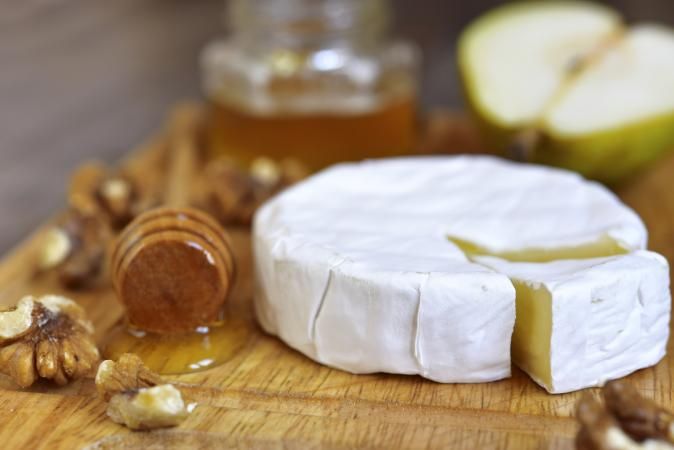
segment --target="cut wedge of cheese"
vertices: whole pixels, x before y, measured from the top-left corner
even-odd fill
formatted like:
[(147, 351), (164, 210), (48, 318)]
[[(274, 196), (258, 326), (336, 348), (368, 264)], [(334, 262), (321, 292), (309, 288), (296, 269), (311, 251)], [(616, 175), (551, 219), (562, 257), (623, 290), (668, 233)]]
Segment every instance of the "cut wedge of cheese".
[(602, 385), (606, 381), (624, 376), (640, 368), (657, 363), (665, 354), (669, 328), (670, 299), (668, 266), (663, 257), (652, 252), (637, 251), (627, 255), (579, 260), (563, 260), (540, 264), (510, 262), (491, 257), (476, 258), (479, 262), (511, 277), (516, 289), (517, 319), (512, 341), (513, 361), (550, 392), (567, 392), (590, 386)]
[(254, 217), (254, 247), (257, 287), (255, 301), (257, 316), (263, 328), (318, 362), (355, 373), (385, 372), (420, 375), (439, 382), (482, 382), (509, 377), (511, 366), (511, 338), (514, 361), (550, 392), (562, 392), (595, 385), (653, 364), (663, 356), (668, 335), (669, 299), (667, 262), (660, 256), (644, 250), (648, 236), (640, 218), (605, 188), (564, 170), (512, 163), (488, 156), (391, 159), (335, 166), (285, 191), (264, 205)]

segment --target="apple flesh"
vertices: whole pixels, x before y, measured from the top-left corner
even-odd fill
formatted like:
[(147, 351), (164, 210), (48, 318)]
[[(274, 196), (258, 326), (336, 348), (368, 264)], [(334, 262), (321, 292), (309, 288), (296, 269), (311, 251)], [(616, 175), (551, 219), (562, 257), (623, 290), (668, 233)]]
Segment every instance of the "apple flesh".
[(467, 99), (487, 139), (496, 151), (511, 154), (527, 160), (565, 167), (602, 181), (615, 182), (631, 174), (669, 149), (674, 149), (674, 31), (655, 25), (641, 25), (627, 29), (614, 11), (598, 4), (578, 2), (527, 2), (504, 6), (486, 14), (468, 27), (459, 41), (459, 65)]

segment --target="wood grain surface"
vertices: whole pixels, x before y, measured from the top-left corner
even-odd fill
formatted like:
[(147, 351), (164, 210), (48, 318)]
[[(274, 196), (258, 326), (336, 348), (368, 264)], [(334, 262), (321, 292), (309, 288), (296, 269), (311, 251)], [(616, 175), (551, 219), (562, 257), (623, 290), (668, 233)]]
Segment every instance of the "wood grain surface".
[[(8, 379), (0, 378), (0, 441), (3, 449), (28, 448), (215, 448), (282, 449), (406, 448), (413, 449), (572, 449), (577, 425), (572, 415), (580, 393), (549, 395), (516, 368), (511, 379), (483, 384), (438, 384), (419, 377), (383, 374), (354, 375), (317, 364), (261, 331), (253, 319), (250, 238), (247, 229), (231, 229), (234, 251), (240, 271), (227, 311), (231, 334), (232, 355), (224, 365), (202, 372), (170, 378), (181, 383), (188, 399), (200, 403), (194, 413), (179, 428), (149, 432), (132, 432), (110, 421), (105, 414), (105, 406), (96, 395), (92, 380), (84, 380), (60, 389), (43, 383), (25, 391), (16, 391)], [(107, 282), (89, 291), (74, 293), (63, 291), (52, 276), (33, 276), (34, 259), (39, 243), (39, 232), (0, 263), (0, 305), (14, 304), (22, 294), (62, 293), (71, 296), (86, 308), (96, 327), (96, 337), (100, 344), (123, 312)], [(674, 156), (620, 191), (621, 197), (642, 215), (651, 233), (651, 248), (674, 260), (674, 194), (670, 184), (674, 173)], [(627, 377), (643, 394), (672, 409), (672, 357), (671, 352), (660, 364)], [(133, 169), (147, 173), (155, 168), (163, 146), (161, 137), (128, 162)], [(161, 176), (150, 177), (161, 182)]]
[[(168, 106), (181, 99), (200, 95), (198, 53), (206, 42), (224, 33), (222, 8), (226, 0), (0, 0), (0, 252), (4, 253), (60, 207), (68, 175), (84, 159), (97, 158), (113, 162), (156, 127)], [(461, 103), (454, 56), (456, 38), (461, 29), (476, 16), (503, 1), (499, 0), (392, 0), (396, 17), (395, 34), (417, 42), (424, 54), (421, 97), (425, 107), (441, 105), (457, 108)], [(613, 0), (608, 2), (623, 12), (629, 21), (649, 20), (674, 25), (674, 6), (670, 0)]]

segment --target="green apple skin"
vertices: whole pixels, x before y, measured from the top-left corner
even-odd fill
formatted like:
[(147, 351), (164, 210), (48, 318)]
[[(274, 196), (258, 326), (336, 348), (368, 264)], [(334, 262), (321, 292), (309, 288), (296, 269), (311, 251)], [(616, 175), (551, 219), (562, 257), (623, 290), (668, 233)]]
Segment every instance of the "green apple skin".
[(576, 171), (587, 177), (609, 184), (615, 185), (644, 169), (667, 152), (674, 149), (674, 112), (660, 116), (656, 116), (619, 127), (604, 130), (585, 135), (568, 136), (548, 134), (544, 136), (542, 144), (535, 152), (531, 161), (561, 167)]
[[(525, 161), (560, 167), (575, 171), (586, 177), (611, 185), (616, 185), (642, 170), (667, 152), (674, 150), (674, 112), (617, 127), (598, 131), (584, 135), (565, 135), (552, 133), (545, 130), (535, 130), (542, 133), (538, 143), (527, 156)], [(521, 134), (526, 128), (507, 127), (489, 118), (467, 96), (472, 115), (478, 126), (485, 141), (495, 154), (512, 158), (514, 149)]]

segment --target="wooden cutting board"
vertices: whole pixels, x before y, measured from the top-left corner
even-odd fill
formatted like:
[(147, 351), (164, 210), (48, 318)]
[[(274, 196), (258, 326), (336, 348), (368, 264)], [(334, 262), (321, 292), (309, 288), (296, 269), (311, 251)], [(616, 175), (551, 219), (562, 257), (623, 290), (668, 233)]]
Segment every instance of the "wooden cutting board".
[[(92, 380), (84, 380), (60, 389), (44, 383), (25, 391), (16, 390), (8, 379), (0, 379), (0, 447), (5, 449), (22, 448), (197, 448), (292, 449), (393, 448), (512, 449), (572, 449), (577, 426), (572, 416), (580, 393), (549, 395), (516, 368), (511, 379), (491, 383), (457, 385), (439, 384), (418, 377), (383, 374), (355, 375), (321, 366), (262, 332), (255, 322), (252, 311), (252, 277), (249, 232), (232, 229), (240, 272), (228, 309), (232, 322), (231, 358), (222, 366), (202, 372), (170, 378), (189, 385), (186, 395), (200, 404), (191, 416), (178, 428), (148, 432), (132, 432), (108, 420), (105, 413), (105, 405), (96, 395)], [(83, 292), (65, 292), (51, 276), (33, 276), (33, 263), (41, 231), (37, 232), (0, 263), (0, 305), (12, 305), (24, 294), (58, 293), (72, 297), (86, 308), (95, 325), (99, 343), (123, 313), (108, 284)], [(642, 216), (651, 232), (651, 248), (674, 260), (674, 155), (620, 190), (618, 194)], [(672, 356), (668, 355), (660, 364), (627, 377), (644, 395), (671, 409), (674, 405), (672, 394)], [(148, 183), (160, 183), (164, 137), (160, 136), (134, 152), (124, 165), (143, 172)]]

